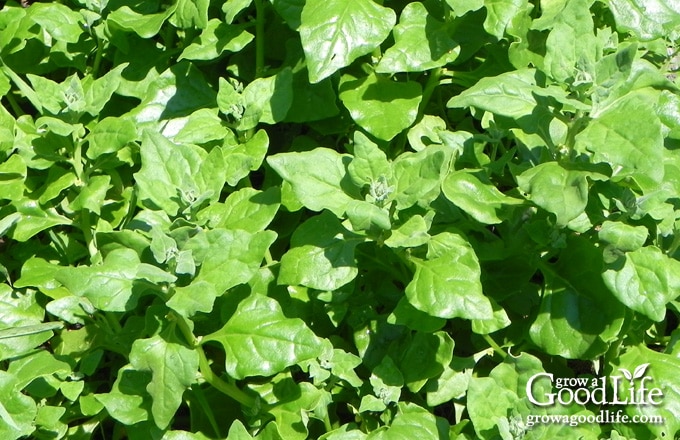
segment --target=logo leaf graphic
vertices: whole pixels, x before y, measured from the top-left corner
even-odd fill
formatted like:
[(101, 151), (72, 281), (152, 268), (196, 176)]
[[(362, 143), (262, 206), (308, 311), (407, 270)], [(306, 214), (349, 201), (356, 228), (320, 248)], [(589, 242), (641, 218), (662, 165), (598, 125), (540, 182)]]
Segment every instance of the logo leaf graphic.
[(626, 379), (631, 380), (633, 379), (633, 375), (628, 370), (624, 368), (620, 368), (619, 371), (622, 372), (622, 373)]
[(633, 379), (635, 379), (640, 378), (644, 376), (646, 370), (650, 364), (651, 363), (644, 363), (646, 364), (639, 365), (634, 371), (633, 375)]

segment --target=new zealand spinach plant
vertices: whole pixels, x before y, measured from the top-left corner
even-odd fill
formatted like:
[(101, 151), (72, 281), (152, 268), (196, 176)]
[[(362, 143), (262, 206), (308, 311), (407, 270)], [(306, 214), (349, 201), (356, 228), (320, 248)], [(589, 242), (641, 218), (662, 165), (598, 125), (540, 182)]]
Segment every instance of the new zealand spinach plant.
[[(680, 430), (680, 301), (680, 97), (677, 80), (680, 9), (674, 0), (65, 0), (5, 3), (0, 10), (0, 346), (0, 438), (304, 440), (453, 439), (673, 439)], [(595, 419), (604, 412), (618, 418)]]

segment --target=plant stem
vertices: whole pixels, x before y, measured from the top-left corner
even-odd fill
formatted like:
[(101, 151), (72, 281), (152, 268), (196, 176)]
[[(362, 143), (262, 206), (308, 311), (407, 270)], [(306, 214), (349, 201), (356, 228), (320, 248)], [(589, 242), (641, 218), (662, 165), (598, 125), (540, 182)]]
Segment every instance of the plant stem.
[(100, 39), (96, 35), (94, 32), (93, 34), (96, 40), (97, 48), (95, 55), (95, 58), (93, 62), (92, 73), (93, 78), (97, 79), (103, 55), (103, 45)]
[(80, 227), (84, 237), (90, 257), (94, 257), (97, 253), (97, 249), (92, 231), (90, 211), (86, 208), (82, 209), (80, 217)]
[(7, 99), (16, 117), (19, 117), (25, 115), (25, 113), (18, 104), (12, 93), (12, 91), (9, 91), (5, 96)]
[(256, 78), (262, 77), (264, 73), (264, 63), (265, 55), (264, 57), (265, 45), (265, 8), (262, 0), (254, 0), (256, 9), (256, 34), (255, 38), (256, 46), (256, 61), (255, 74)]
[(442, 73), (442, 68), (436, 68), (431, 70), (423, 92), (421, 102), (419, 108), (417, 122), (423, 117), (425, 109), (429, 103), (429, 102), (434, 91), (437, 87), (439, 83)]
[(183, 317), (175, 314), (173, 311), (168, 314), (168, 319), (175, 321), (180, 331), (191, 347), (197, 351), (199, 358), (199, 370), (205, 381), (218, 390), (246, 407), (253, 408), (258, 404), (257, 399), (247, 394), (236, 386), (223, 380), (214, 373), (202, 347)]
[(507, 353), (495, 342), (491, 336), (487, 334), (483, 334), (482, 336), (492, 349), (504, 359), (508, 358), (507, 357)]

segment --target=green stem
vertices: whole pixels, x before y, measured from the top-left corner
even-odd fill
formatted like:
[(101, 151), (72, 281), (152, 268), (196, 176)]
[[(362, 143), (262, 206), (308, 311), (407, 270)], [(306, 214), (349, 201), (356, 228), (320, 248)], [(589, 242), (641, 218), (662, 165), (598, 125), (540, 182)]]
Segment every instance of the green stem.
[(195, 336), (183, 317), (171, 312), (168, 315), (168, 319), (175, 321), (180, 331), (191, 347), (197, 351), (199, 358), (199, 370), (206, 382), (224, 394), (230, 397), (246, 407), (253, 408), (258, 404), (257, 399), (247, 394), (236, 386), (223, 380), (214, 373), (207, 358), (199, 340)]
[(105, 317), (111, 328), (115, 333), (120, 333), (124, 330), (123, 329), (118, 320), (113, 314), (112, 312), (105, 312)]
[(90, 257), (94, 257), (97, 253), (97, 249), (92, 231), (91, 218), (90, 211), (86, 208), (81, 211), (80, 220), (80, 227), (83, 233), (84, 238), (87, 245), (88, 250)]
[(508, 355), (507, 354), (495, 341), (491, 336), (487, 334), (483, 334), (482, 336), (489, 345), (498, 354), (504, 359), (506, 359)]
[(103, 48), (104, 46), (101, 41), (94, 32), (93, 34), (96, 40), (97, 48), (95, 55), (95, 58), (93, 64), (92, 70), (92, 74), (93, 78), (97, 78), (103, 56)]
[(265, 8), (262, 0), (254, 0), (256, 9), (256, 34), (255, 38), (256, 46), (256, 63), (255, 74), (256, 78), (262, 77), (264, 73), (265, 31)]
[(421, 103), (420, 103), (417, 121), (421, 119), (434, 91), (439, 84), (440, 79), (442, 75), (442, 68), (436, 68), (431, 70), (422, 95)]
[(19, 117), (25, 115), (25, 113), (18, 104), (11, 91), (5, 95), (16, 117)]

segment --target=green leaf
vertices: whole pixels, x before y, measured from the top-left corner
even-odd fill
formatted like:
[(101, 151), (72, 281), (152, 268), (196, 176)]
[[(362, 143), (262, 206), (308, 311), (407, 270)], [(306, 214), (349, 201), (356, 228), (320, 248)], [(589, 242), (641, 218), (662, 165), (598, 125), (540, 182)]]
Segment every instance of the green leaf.
[(40, 232), (58, 225), (68, 225), (72, 223), (69, 219), (61, 215), (53, 208), (41, 209), (36, 201), (28, 199), (23, 199), (12, 203), (20, 217), (13, 230), (9, 235), (14, 239), (20, 242), (25, 242), (35, 235)]
[(437, 240), (441, 241), (446, 249), (442, 252), (428, 252), (428, 258), (424, 260), (413, 257), (411, 260), (416, 268), (413, 280), (407, 285), (405, 293), (410, 303), (419, 310), (440, 318), (489, 319), (493, 317), (493, 310), (488, 298), (483, 294), (480, 279), (481, 271), (478, 260), (472, 247), (462, 236), (451, 233), (443, 233), (436, 236)]
[[(666, 353), (657, 352), (642, 345), (630, 347), (621, 355), (611, 360), (609, 368), (613, 369), (612, 375), (620, 375), (620, 369), (626, 369), (632, 372), (641, 365), (648, 365), (642, 380), (646, 381), (647, 389), (656, 388), (662, 389), (663, 398), (656, 397), (656, 400), (662, 400), (659, 405), (625, 405), (621, 407), (629, 417), (660, 416), (664, 418), (664, 423), (658, 424), (637, 424), (633, 426), (634, 439), (674, 438), (680, 429), (680, 408), (678, 404), (680, 397), (677, 387), (673, 385), (676, 381), (680, 360), (676, 357)], [(632, 383), (639, 390), (642, 386), (640, 381), (631, 382), (624, 380), (620, 380), (620, 396), (629, 395)], [(625, 425), (618, 424), (614, 426), (626, 429)]]
[(289, 27), (294, 30), (298, 29), (301, 23), (301, 16), (303, 8), (306, 3), (306, 0), (269, 0), (272, 5), (277, 12), (284, 20)]
[(5, 200), (18, 201), (23, 197), (25, 187), (24, 184), (27, 174), (27, 167), (22, 157), (15, 154), (0, 164), (0, 200), (5, 199)]
[[(44, 311), (35, 300), (35, 293), (14, 293), (11, 287), (5, 284), (0, 284), (0, 315), (2, 318), (0, 321), (0, 331), (13, 330), (23, 327), (38, 325), (42, 323), (44, 316)], [(0, 360), (4, 360), (23, 355), (31, 351), (38, 346), (51, 338), (53, 334), (49, 332), (44, 332), (30, 333), (15, 337), (0, 339)]]
[(379, 440), (428, 438), (433, 439), (440, 438), (438, 423), (435, 416), (429, 411), (413, 403), (400, 402), (398, 406), (398, 412), (389, 428), (376, 430), (370, 433), (365, 440)]
[(439, 196), (443, 177), (442, 172), (447, 164), (447, 158), (444, 151), (432, 148), (415, 153), (406, 152), (400, 155), (393, 163), (393, 170), (396, 183), (395, 197), (398, 209), (406, 209), (417, 203), (419, 206), (426, 207)]
[(112, 387), (111, 392), (107, 393), (95, 394), (96, 400), (103, 404), (110, 416), (116, 420), (126, 425), (131, 425), (148, 420), (151, 407), (150, 396), (146, 389), (151, 379), (151, 373), (144, 371), (140, 371), (133, 369), (130, 365), (126, 365), (118, 370), (116, 379)]
[(86, 186), (82, 188), (79, 195), (75, 198), (71, 204), (71, 208), (75, 210), (87, 210), (98, 215), (101, 213), (101, 208), (104, 204), (107, 192), (110, 187), (110, 176), (106, 175), (102, 175), (98, 176), (91, 176)]
[(678, 26), (680, 26), (680, 8), (676, 2), (668, 0), (609, 0), (608, 5), (614, 16), (618, 30), (631, 33), (643, 41), (647, 41), (662, 38), (668, 38), (675, 41), (678, 37)]
[(634, 251), (642, 247), (649, 236), (649, 232), (647, 228), (643, 226), (632, 226), (621, 222), (605, 221), (602, 224), (598, 232), (599, 239), (620, 250), (625, 252)]
[(575, 169), (567, 164), (563, 165), (556, 162), (546, 162), (525, 171), (517, 177), (518, 186), (523, 191), (529, 194), (528, 198), (543, 209), (556, 215), (558, 225), (563, 226), (583, 213), (588, 202), (589, 186), (587, 177), (597, 180), (603, 180), (606, 176), (594, 172)]
[[(650, 104), (635, 95), (629, 95), (605, 109), (580, 133), (576, 137), (575, 147), (578, 151), (591, 153), (593, 162), (603, 162), (609, 164), (613, 172), (613, 178), (620, 179), (627, 177), (651, 179), (655, 182), (659, 182), (663, 179), (664, 169), (658, 165), (663, 161), (664, 143), (659, 119)], [(630, 115), (635, 115), (636, 124), (630, 124)]]
[(393, 30), (395, 44), (386, 51), (375, 70), (379, 73), (418, 72), (429, 70), (453, 62), (460, 52), (458, 44), (450, 37), (448, 25), (437, 20), (428, 13), (424, 5), (419, 2), (407, 3), (401, 13), (399, 23)]
[(385, 241), (386, 245), (393, 248), (398, 247), (417, 247), (427, 243), (430, 238), (428, 231), (429, 227), (425, 219), (419, 215), (414, 215), (401, 225), (399, 227), (392, 229), (392, 233)]
[(487, 15), (484, 24), (484, 29), (490, 34), (494, 36), (498, 39), (502, 39), (505, 33), (511, 29), (513, 20), (524, 11), (528, 8), (528, 0), (484, 0), (484, 5), (487, 11)]
[(264, 230), (274, 218), (280, 206), (280, 189), (273, 187), (265, 191), (261, 191), (250, 188), (243, 188), (229, 195), (224, 203), (213, 204), (203, 210), (198, 214), (198, 218), (204, 220), (213, 228), (239, 229), (254, 233)]
[(195, 382), (198, 370), (198, 353), (192, 349), (173, 341), (168, 341), (159, 334), (149, 339), (140, 339), (135, 341), (130, 352), (130, 362), (133, 368), (142, 371), (151, 371), (153, 377), (146, 388), (152, 398), (151, 411), (157, 426), (162, 429), (167, 428), (182, 402), (182, 393)]
[(385, 179), (390, 180), (392, 173), (391, 165), (383, 151), (360, 131), (354, 132), (354, 157), (348, 167), (348, 173), (352, 180), (358, 187)]
[(208, 154), (201, 148), (186, 144), (174, 144), (159, 134), (146, 129), (142, 137), (141, 155), (142, 167), (135, 177), (140, 200), (153, 202), (152, 204), (161, 208), (170, 215), (175, 215), (181, 210), (207, 199), (214, 200), (218, 198), (225, 181), (223, 166), (223, 158), (220, 149), (215, 149)]
[(610, 343), (616, 340), (622, 328), (625, 311), (615, 300), (602, 281), (601, 274), (603, 264), (600, 251), (584, 239), (574, 239), (569, 241), (567, 247), (556, 264), (540, 266), (545, 280), (545, 289), (538, 314), (529, 331), (532, 340), (540, 347), (548, 353), (574, 359), (591, 359), (606, 352)]
[(666, 314), (666, 304), (677, 297), (680, 284), (680, 262), (665, 255), (655, 246), (646, 246), (621, 256), (615, 261), (606, 265), (602, 276), (606, 285), (617, 299), (628, 307), (658, 322), (662, 321)]
[(175, 12), (170, 18), (170, 22), (175, 26), (181, 29), (187, 29), (196, 28), (203, 29), (207, 27), (208, 23), (208, 9), (210, 5), (210, 0), (178, 0), (175, 6)]
[(278, 284), (300, 285), (321, 290), (335, 290), (352, 281), (357, 276), (358, 271), (354, 256), (355, 247), (364, 239), (348, 231), (342, 226), (337, 218), (329, 212), (325, 211), (319, 215), (312, 217), (297, 228), (291, 239), (291, 249), (286, 252), (281, 259), (281, 267), (278, 280)]
[(164, 12), (153, 14), (141, 14), (134, 11), (129, 7), (124, 5), (109, 14), (106, 21), (108, 27), (117, 27), (123, 30), (135, 33), (143, 38), (150, 38), (157, 35), (166, 19), (174, 12), (175, 6), (169, 8)]
[(469, 172), (463, 170), (451, 173), (444, 179), (442, 186), (442, 191), (449, 200), (479, 222), (485, 224), (497, 224), (503, 222), (499, 215), (503, 214), (503, 209), (505, 205), (521, 204), (521, 201), (504, 195), (494, 186), (489, 183), (484, 183), (476, 176)]
[(225, 14), (225, 20), (227, 24), (232, 24), (237, 15), (247, 8), (252, 4), (252, 0), (227, 0), (222, 6), (222, 10)]
[(0, 392), (4, 396), (0, 404), (0, 434), (5, 438), (15, 440), (30, 435), (35, 429), (33, 422), (37, 412), (36, 405), (32, 398), (21, 393), (17, 386), (17, 380), (12, 374), (0, 370)]
[(266, 78), (260, 78), (250, 83), (244, 90), (242, 94), (242, 104), (245, 108), (243, 115), (239, 122), (238, 129), (244, 131), (256, 127), (258, 123), (274, 124), (280, 121), (284, 120), (292, 103), (293, 95), (293, 90), (292, 85), (293, 77), (292, 72), (289, 68), (285, 68), (274, 76)]
[(352, 225), (352, 229), (356, 231), (377, 229), (388, 230), (392, 229), (388, 211), (372, 203), (364, 201), (352, 200), (347, 207), (346, 214)]
[[(98, 309), (104, 311), (118, 312), (134, 309), (143, 290), (134, 281), (138, 279), (146, 279), (145, 273), (156, 273), (157, 268), (140, 262), (137, 253), (130, 249), (115, 249), (108, 254), (101, 265), (73, 267), (65, 267), (56, 272), (55, 279), (61, 283), (75, 295), (85, 297)], [(174, 281), (175, 277), (162, 271), (157, 278), (149, 281), (158, 282), (162, 281), (169, 282)]]
[(88, 148), (86, 152), (87, 157), (91, 159), (96, 159), (103, 154), (114, 153), (118, 151), (137, 138), (137, 134), (135, 125), (133, 121), (127, 118), (123, 118), (107, 117), (98, 122), (92, 129), (86, 138), (88, 142)]
[(178, 60), (186, 59), (191, 60), (213, 60), (218, 58), (226, 51), (235, 53), (240, 51), (250, 43), (253, 39), (253, 35), (246, 31), (244, 26), (238, 25), (228, 25), (217, 19), (211, 19), (207, 24), (207, 26), (198, 37), (184, 49), (178, 58)]
[(38, 24), (55, 39), (70, 43), (77, 43), (80, 37), (83, 33), (83, 29), (81, 26), (83, 19), (81, 15), (67, 6), (57, 3), (51, 3), (47, 4), (41, 3), (37, 3), (35, 8), (30, 8), (28, 16), (31, 20)]
[[(269, 164), (284, 180), (290, 184), (295, 195), (305, 207), (313, 211), (329, 210), (338, 216), (343, 215), (356, 190), (347, 184), (347, 167), (351, 160), (351, 156), (340, 154), (330, 149), (318, 148), (311, 151), (277, 154), (266, 158)], [(351, 192), (347, 193), (348, 188)]]
[(221, 295), (228, 289), (247, 282), (252, 278), (260, 267), (267, 251), (276, 238), (276, 233), (269, 231), (262, 231), (252, 234), (242, 230), (212, 229), (196, 235), (189, 240), (183, 248), (185, 250), (191, 250), (195, 259), (201, 266), (194, 282), (206, 281), (215, 289), (216, 294)]
[(331, 75), (338, 70), (350, 64), (356, 59), (373, 51), (387, 38), (396, 21), (396, 15), (393, 10), (382, 6), (370, 0), (359, 0), (348, 2), (341, 0), (307, 0), (303, 6), (299, 31), (308, 66), (310, 83), (316, 83)]
[(322, 341), (305, 324), (302, 320), (286, 318), (277, 302), (270, 298), (254, 293), (239, 304), (234, 314), (221, 329), (204, 337), (203, 342), (214, 341), (219, 343), (224, 347), (226, 354), (225, 367), (227, 374), (237, 379), (253, 376), (269, 376), (297, 363), (319, 356), (322, 352)]
[(382, 140), (388, 141), (415, 122), (422, 97), (421, 85), (415, 81), (399, 82), (373, 74), (365, 77), (359, 78), (349, 75), (343, 75), (339, 87), (339, 97), (350, 113), (352, 119), (369, 133)]

